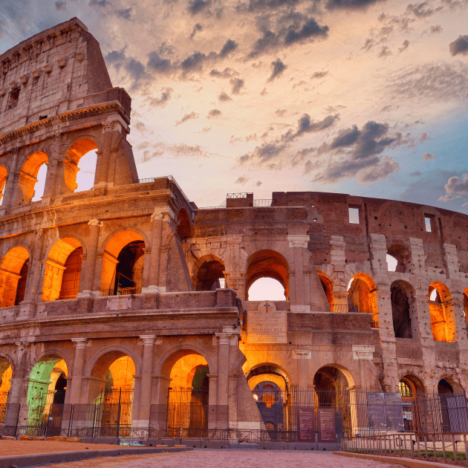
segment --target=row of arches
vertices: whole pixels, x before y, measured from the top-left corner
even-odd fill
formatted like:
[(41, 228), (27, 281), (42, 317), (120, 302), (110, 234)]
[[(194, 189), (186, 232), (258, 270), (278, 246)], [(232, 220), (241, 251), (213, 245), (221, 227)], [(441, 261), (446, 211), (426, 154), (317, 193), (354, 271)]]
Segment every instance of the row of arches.
[(37, 151), (27, 156), (17, 172), (16, 182), (14, 177), (5, 165), (0, 165), (0, 205), (3, 205), (5, 191), (10, 188), (12, 194), (11, 207), (22, 205), (39, 200), (43, 197), (46, 184), (59, 186), (62, 194), (89, 190), (93, 187), (97, 161), (97, 153), (98, 147), (95, 141), (89, 138), (81, 138), (70, 146), (66, 152), (64, 160), (59, 163), (63, 165), (59, 179), (47, 181), (48, 177), (48, 166), (52, 160), (45, 151)]

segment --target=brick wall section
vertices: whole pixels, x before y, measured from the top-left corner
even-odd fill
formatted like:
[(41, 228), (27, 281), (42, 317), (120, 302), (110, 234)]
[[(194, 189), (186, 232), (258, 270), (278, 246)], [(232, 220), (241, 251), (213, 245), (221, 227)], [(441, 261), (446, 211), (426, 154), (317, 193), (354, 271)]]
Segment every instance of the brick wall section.
[(329, 313), (319, 314), (315, 313), (309, 314), (296, 313), (294, 314), (288, 314), (288, 329), (299, 331), (309, 330), (313, 331), (326, 330), (355, 331), (371, 331), (372, 315), (365, 313), (354, 313), (351, 321), (349, 313)]
[(457, 343), (453, 343), (441, 342), (435, 341), (436, 361), (447, 363), (459, 363), (459, 347)]
[(422, 349), (419, 341), (411, 339), (400, 338), (396, 338), (396, 351), (397, 357), (413, 359), (423, 359)]

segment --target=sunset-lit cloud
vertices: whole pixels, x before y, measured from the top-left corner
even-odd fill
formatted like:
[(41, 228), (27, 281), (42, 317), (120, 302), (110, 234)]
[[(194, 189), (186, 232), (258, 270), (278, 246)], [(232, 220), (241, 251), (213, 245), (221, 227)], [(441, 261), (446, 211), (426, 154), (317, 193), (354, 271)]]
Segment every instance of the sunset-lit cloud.
[(331, 191), (420, 202), (468, 212), (468, 152), (468, 0), (155, 0), (3, 0), (0, 12), (0, 48), (2, 52), (37, 32), (77, 16), (99, 41), (114, 85), (125, 88), (132, 97), (132, 121), (130, 137), (140, 177), (173, 175), (190, 198), (200, 205), (220, 205), (228, 191), (253, 191), (256, 198), (270, 198), (273, 191)]

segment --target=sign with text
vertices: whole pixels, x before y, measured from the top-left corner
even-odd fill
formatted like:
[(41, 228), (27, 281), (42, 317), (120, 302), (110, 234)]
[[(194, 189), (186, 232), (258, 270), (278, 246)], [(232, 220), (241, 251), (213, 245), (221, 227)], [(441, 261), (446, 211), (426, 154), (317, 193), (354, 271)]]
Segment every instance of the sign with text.
[(304, 407), (297, 409), (297, 420), (298, 440), (304, 442), (315, 442), (315, 416), (313, 407)]
[(287, 312), (283, 311), (277, 311), (273, 303), (268, 301), (260, 304), (258, 311), (247, 311), (247, 343), (287, 343)]
[(403, 414), (403, 406), (400, 392), (398, 393), (367, 392), (367, 403), (369, 428), (380, 430), (394, 430), (396, 431), (404, 429)]
[(335, 417), (335, 410), (331, 408), (318, 408), (318, 424), (319, 442), (336, 442)]

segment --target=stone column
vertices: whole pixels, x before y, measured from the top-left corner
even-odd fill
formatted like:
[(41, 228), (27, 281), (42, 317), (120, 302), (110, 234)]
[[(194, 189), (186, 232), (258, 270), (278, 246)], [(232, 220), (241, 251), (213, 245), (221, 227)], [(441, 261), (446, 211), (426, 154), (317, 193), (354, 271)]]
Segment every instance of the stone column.
[(220, 429), (226, 429), (228, 426), (227, 408), (229, 403), (229, 381), (230, 359), (230, 344), (232, 333), (216, 333), (218, 340), (218, 371), (217, 394), (217, 427)]
[(145, 260), (144, 270), (148, 270), (149, 275), (148, 282), (150, 284), (145, 284), (141, 291), (144, 293), (154, 293), (159, 292), (159, 281), (160, 267), (163, 224), (165, 216), (164, 214), (155, 210), (151, 217), (152, 224), (151, 239), (151, 252), (148, 257), (148, 262), (145, 257)]
[(19, 148), (15, 147), (11, 152), (13, 155), (13, 159), (10, 165), (7, 181), (4, 189), (3, 202), (0, 208), (0, 214), (2, 210), (8, 210), (12, 208), (13, 200), (15, 192), (15, 188), (17, 185), (17, 166), (19, 155)]
[(152, 389), (152, 379), (154, 355), (154, 347), (156, 336), (154, 335), (139, 335), (143, 343), (143, 353), (141, 375), (140, 404), (138, 421), (139, 427), (149, 427)]
[(74, 343), (75, 347), (75, 353), (73, 367), (73, 373), (72, 386), (70, 400), (70, 404), (79, 404), (81, 400), (81, 396), (83, 373), (84, 366), (85, 360), (85, 352), (87, 344), (87, 338), (72, 338), (72, 342)]
[(103, 223), (97, 219), (92, 219), (87, 223), (90, 227), (90, 232), (88, 248), (86, 256), (86, 261), (83, 266), (80, 279), (79, 296), (92, 296), (94, 281), (96, 270), (96, 257), (99, 243), (100, 229), (103, 225)]
[(20, 404), (21, 395), (23, 386), (23, 378), (13, 378), (9, 380), (11, 384), (10, 390), (8, 396), (8, 402), (6, 410), (4, 422), (5, 426), (16, 426), (17, 421), (19, 416)]
[(110, 120), (102, 121), (103, 130), (102, 128), (103, 139), (102, 150), (97, 152), (97, 157), (98, 157), (96, 173), (95, 178), (95, 186), (100, 185), (107, 185), (109, 181), (108, 180), (110, 161), (111, 157), (111, 153), (112, 139), (116, 132), (116, 125), (114, 121)]
[(209, 379), (209, 397), (208, 426), (209, 429), (217, 429), (217, 416), (216, 405), (217, 401), (218, 375), (216, 374), (206, 374)]
[(20, 305), (20, 313), (18, 318), (25, 319), (32, 318), (34, 315), (36, 302), (40, 300), (40, 293), (42, 290), (42, 286), (41, 282), (42, 278), (42, 271), (46, 264), (42, 261), (44, 245), (44, 230), (39, 228), (36, 232), (36, 237), (34, 246), (33, 257), (30, 261), (30, 268), (28, 274), (24, 301)]

